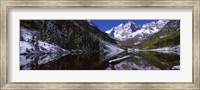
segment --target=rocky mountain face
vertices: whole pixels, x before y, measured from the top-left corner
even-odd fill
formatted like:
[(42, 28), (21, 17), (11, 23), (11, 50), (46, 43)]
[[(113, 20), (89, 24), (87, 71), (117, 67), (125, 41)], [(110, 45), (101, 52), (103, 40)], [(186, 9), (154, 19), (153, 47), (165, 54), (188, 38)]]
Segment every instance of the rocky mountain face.
[(115, 27), (111, 28), (111, 29), (106, 31), (106, 33), (110, 35), (112, 37), (118, 40), (122, 40), (122, 41), (132, 37), (132, 33), (140, 29), (142, 27), (138, 25), (133, 22), (131, 22), (129, 21), (128, 23), (124, 24), (122, 23)]
[(108, 34), (112, 37), (120, 41), (125, 41), (129, 39), (136, 38), (140, 40), (146, 39), (146, 37), (147, 37), (151, 35), (152, 35), (157, 32), (165, 26), (165, 24), (169, 21), (167, 20), (159, 20), (159, 21), (147, 23), (142, 25), (143, 26), (138, 25), (135, 23), (130, 21), (125, 24), (121, 23), (123, 24), (119, 24), (119, 25), (108, 30), (105, 32)]
[(20, 52), (21, 54), (34, 53), (60, 53), (81, 52), (96, 52), (100, 51), (101, 47), (105, 47), (99, 44), (102, 41), (109, 43), (110, 45), (114, 45), (116, 44), (115, 40), (109, 37), (106, 33), (102, 32), (94, 25), (88, 21), (86, 20), (21, 20), (20, 23)]
[(159, 21), (147, 23), (142, 25), (143, 26), (138, 25), (133, 22), (129, 21), (129, 22), (125, 24), (121, 24), (116, 27), (114, 27), (106, 32), (107, 34), (116, 39), (120, 41), (119, 42), (118, 45), (122, 48), (126, 49), (127, 48), (133, 48), (146, 49), (165, 48), (171, 48), (180, 45), (180, 20), (157, 20)]

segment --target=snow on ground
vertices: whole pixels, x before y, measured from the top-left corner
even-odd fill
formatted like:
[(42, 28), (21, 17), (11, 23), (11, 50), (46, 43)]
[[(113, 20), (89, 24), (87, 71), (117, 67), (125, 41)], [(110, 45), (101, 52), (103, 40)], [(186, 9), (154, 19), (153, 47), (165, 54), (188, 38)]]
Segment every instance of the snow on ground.
[(180, 45), (176, 45), (178, 46), (170, 47), (165, 47), (154, 49), (149, 49), (152, 50), (161, 50), (166, 51), (170, 50), (179, 49), (180, 47)]
[(162, 36), (160, 36), (160, 38), (164, 38), (168, 36), (166, 35)]
[(140, 41), (136, 42), (135, 41), (134, 45), (137, 45), (141, 43)]
[(30, 53), (34, 53), (35, 49), (34, 45), (28, 42), (22, 41), (20, 41), (20, 54)]
[(124, 50), (116, 46), (103, 41), (101, 42), (104, 43), (105, 47), (104, 48), (104, 53), (106, 53), (105, 58), (109, 58), (114, 56), (120, 53), (124, 52)]
[(156, 51), (162, 53), (173, 53), (181, 55), (180, 54), (180, 45), (176, 45), (178, 46), (170, 47), (164, 47), (155, 49), (151, 49), (148, 51)]
[[(137, 51), (154, 51), (162, 53), (172, 53), (180, 55), (180, 45), (176, 45), (178, 46), (170, 47), (165, 47), (153, 49), (141, 50), (143, 49), (134, 49), (135, 53)], [(132, 52), (134, 51), (129, 51)]]
[(175, 70), (180, 70), (180, 65), (175, 65), (177, 66), (173, 66), (172, 69)]
[[(62, 48), (56, 45), (50, 44), (46, 42), (40, 41), (38, 41), (38, 44), (34, 45), (32, 43), (23, 41), (20, 41), (20, 54), (24, 54), (39, 53), (69, 53), (69, 51)], [(39, 48), (39, 50), (35, 49), (38, 48)]]
[(67, 53), (70, 52), (56, 45), (50, 44), (46, 42), (40, 41), (38, 41), (39, 50), (42, 52), (47, 53)]
[(27, 29), (28, 28), (21, 27), (20, 30), (20, 35), (23, 40), (24, 41), (28, 41), (26, 42), (33, 40), (33, 36), (37, 33), (36, 31)]

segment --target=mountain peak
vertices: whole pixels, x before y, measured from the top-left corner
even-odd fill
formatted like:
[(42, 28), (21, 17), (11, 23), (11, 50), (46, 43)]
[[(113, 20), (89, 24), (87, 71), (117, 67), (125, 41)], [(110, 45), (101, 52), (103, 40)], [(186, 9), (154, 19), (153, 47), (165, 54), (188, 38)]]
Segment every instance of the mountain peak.
[(125, 24), (137, 24), (135, 22), (129, 21)]
[(124, 26), (126, 27), (137, 26), (137, 24), (131, 21), (128, 21)]
[(167, 20), (158, 20), (158, 23), (167, 22), (169, 21)]
[(119, 24), (118, 26), (116, 26), (121, 28), (125, 25), (123, 23)]
[(128, 21), (128, 22), (124, 24), (122, 23), (115, 27), (111, 28), (111, 29), (106, 31), (106, 33), (118, 40), (122, 41), (126, 40), (130, 38), (134, 38), (136, 36), (141, 36), (141, 38), (145, 37), (149, 35), (151, 35), (159, 31), (167, 22), (167, 20), (157, 20), (159, 21), (155, 21), (148, 23), (141, 25), (143, 26), (138, 25), (135, 23), (131, 21)]

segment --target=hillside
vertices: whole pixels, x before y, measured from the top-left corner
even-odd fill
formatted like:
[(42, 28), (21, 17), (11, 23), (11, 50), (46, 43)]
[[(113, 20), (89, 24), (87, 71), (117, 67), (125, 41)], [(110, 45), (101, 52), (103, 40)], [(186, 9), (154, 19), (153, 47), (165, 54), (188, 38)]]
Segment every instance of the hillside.
[(142, 49), (147, 49), (158, 48), (163, 47), (167, 47), (171, 46), (170, 47), (178, 45), (180, 45), (180, 20), (172, 20), (168, 22), (160, 31), (149, 37), (147, 37), (149, 38), (143, 41), (139, 44), (138, 45), (139, 48)]
[(111, 38), (105, 33), (101, 31), (94, 25), (88, 21), (86, 20), (21, 20), (20, 23), (20, 52), (21, 54), (40, 53), (59, 53), (80, 52), (96, 52), (100, 51), (100, 49), (106, 47), (99, 43), (101, 43), (101, 41), (104, 41), (111, 45), (116, 45), (116, 44), (115, 40)]

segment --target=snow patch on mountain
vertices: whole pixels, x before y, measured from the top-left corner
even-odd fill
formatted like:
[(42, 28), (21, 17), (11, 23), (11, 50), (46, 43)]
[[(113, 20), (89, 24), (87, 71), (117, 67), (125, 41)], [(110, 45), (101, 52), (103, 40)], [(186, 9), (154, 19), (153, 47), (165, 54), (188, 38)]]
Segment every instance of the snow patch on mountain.
[(69, 51), (62, 48), (56, 45), (52, 44), (42, 41), (41, 41), (36, 38), (37, 32), (36, 30), (32, 30), (22, 27), (20, 29), (20, 54), (26, 54), (41, 53), (69, 53)]
[(23, 41), (30, 42), (32, 39), (33, 41), (34, 35), (36, 35), (37, 31), (28, 29), (23, 27), (21, 27), (20, 30), (20, 40)]
[(50, 44), (46, 42), (40, 41), (38, 41), (39, 51), (46, 53), (68, 53), (69, 51), (62, 48), (56, 45)]

